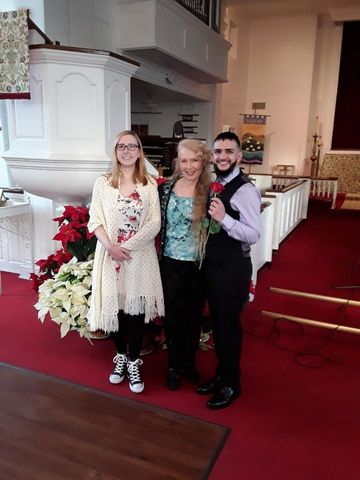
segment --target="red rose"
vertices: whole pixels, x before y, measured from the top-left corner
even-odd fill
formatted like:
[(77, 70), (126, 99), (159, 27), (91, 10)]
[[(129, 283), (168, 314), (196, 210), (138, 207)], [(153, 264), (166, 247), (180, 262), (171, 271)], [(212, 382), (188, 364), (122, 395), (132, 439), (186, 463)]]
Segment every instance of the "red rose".
[(217, 182), (212, 182), (210, 185), (210, 192), (215, 195), (221, 193), (223, 191), (224, 187), (221, 183)]
[(157, 185), (161, 185), (163, 183), (167, 181), (167, 178), (161, 177), (157, 177), (156, 179)]

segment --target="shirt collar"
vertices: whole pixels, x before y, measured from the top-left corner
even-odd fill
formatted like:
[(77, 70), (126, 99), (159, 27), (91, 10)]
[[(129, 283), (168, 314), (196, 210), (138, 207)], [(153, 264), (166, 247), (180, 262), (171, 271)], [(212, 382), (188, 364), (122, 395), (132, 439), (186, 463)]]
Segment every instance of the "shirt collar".
[(228, 183), (240, 173), (240, 167), (238, 166), (236, 166), (230, 174), (226, 176), (219, 176), (217, 180), (219, 183), (226, 184)]

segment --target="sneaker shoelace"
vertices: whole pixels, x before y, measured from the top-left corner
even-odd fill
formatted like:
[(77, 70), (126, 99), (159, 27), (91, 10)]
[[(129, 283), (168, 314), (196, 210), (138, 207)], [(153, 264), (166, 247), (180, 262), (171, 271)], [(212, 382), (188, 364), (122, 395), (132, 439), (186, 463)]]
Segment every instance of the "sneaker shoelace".
[(113, 361), (116, 365), (114, 371), (115, 374), (123, 375), (124, 373), (127, 362), (127, 359), (125, 355), (123, 354), (117, 354), (113, 359)]
[(132, 361), (134, 362), (128, 361), (127, 368), (129, 376), (129, 381), (130, 379), (131, 384), (140, 383), (142, 383), (142, 380), (140, 374), (139, 366), (143, 364), (143, 361), (140, 359), (136, 359), (138, 360)]

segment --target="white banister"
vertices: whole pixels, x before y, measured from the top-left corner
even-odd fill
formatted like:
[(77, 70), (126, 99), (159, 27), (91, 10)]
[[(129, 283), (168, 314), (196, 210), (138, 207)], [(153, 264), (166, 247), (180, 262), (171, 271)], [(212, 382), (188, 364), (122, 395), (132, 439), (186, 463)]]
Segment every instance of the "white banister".
[(311, 181), (310, 196), (314, 198), (332, 199), (331, 209), (334, 209), (335, 207), (336, 200), (338, 188), (338, 179), (335, 177), (313, 177), (309, 180)]
[(307, 211), (309, 195), (310, 183), (309, 179), (304, 179), (292, 184), (289, 186), (284, 188), (280, 191), (269, 191), (268, 194), (275, 198), (274, 226), (273, 237), (273, 243), (272, 248), (276, 250), (278, 249), (281, 242), (301, 221), (307, 217)]
[(30, 201), (18, 201), (9, 199), (0, 208), (0, 270), (11, 272), (19, 274), (21, 278), (28, 278), (30, 273), (34, 271), (33, 245), (32, 238), (32, 219)]

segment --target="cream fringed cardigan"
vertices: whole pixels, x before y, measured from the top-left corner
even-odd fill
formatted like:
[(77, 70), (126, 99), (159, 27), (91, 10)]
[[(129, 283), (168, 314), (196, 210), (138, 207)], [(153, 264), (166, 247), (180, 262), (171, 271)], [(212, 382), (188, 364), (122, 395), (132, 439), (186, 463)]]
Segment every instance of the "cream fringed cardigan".
[[(116, 263), (98, 240), (96, 248), (93, 271), (91, 303), (88, 318), (91, 332), (100, 329), (108, 333), (118, 330), (118, 321), (117, 314), (119, 310), (132, 315), (145, 313), (145, 323), (158, 316), (164, 316), (164, 302), (159, 267), (154, 239), (160, 228), (160, 214), (159, 201), (156, 182), (151, 178), (146, 186), (137, 184), (138, 191), (143, 204), (138, 232), (131, 238), (121, 245), (130, 250), (132, 259), (121, 262), (120, 272), (116, 274)], [(112, 187), (107, 177), (101, 176), (95, 182), (90, 210), (89, 231), (92, 232), (102, 224), (112, 244), (117, 242), (119, 216), (117, 204), (118, 190)], [(120, 275), (119, 283), (116, 276)]]

